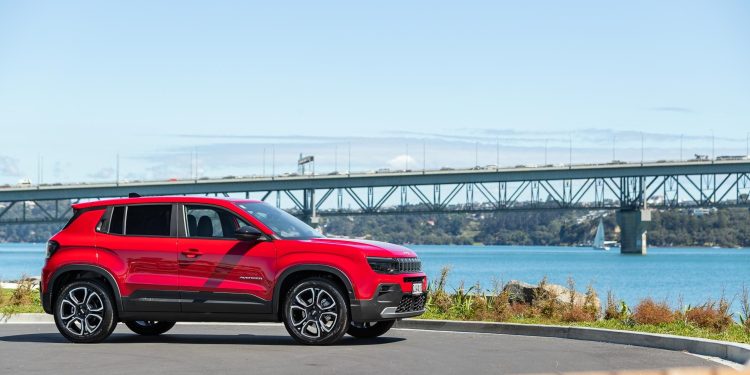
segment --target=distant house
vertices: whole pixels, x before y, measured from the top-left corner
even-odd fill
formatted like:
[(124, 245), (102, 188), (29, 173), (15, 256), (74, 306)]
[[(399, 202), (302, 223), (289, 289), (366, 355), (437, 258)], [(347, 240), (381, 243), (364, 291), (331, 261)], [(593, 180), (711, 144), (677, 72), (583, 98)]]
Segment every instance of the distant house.
[(690, 214), (694, 216), (699, 217), (706, 215), (709, 215), (713, 213), (718, 209), (715, 208), (693, 208), (689, 210)]

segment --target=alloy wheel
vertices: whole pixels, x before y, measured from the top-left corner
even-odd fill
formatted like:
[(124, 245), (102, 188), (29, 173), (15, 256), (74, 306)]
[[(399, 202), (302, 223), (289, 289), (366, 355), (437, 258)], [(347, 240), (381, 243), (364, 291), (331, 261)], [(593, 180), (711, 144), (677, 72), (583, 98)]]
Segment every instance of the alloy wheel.
[(68, 332), (76, 336), (86, 336), (95, 332), (101, 325), (104, 320), (104, 314), (105, 312), (103, 299), (96, 290), (85, 286), (81, 286), (70, 290), (63, 298), (61, 302), (59, 317), (63, 325)]
[(303, 336), (312, 339), (319, 339), (328, 336), (334, 329), (339, 318), (336, 301), (330, 293), (323, 289), (318, 287), (310, 287), (300, 291), (294, 296), (288, 312), (294, 329)]

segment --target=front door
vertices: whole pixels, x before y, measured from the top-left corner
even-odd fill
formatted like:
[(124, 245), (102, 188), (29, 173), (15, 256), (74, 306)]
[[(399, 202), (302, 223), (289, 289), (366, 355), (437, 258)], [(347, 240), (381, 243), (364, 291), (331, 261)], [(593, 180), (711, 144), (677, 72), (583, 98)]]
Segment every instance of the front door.
[(270, 313), (272, 309), (273, 282), (272, 278), (275, 259), (275, 247), (271, 240), (243, 241), (235, 239), (235, 231), (243, 226), (251, 225), (237, 215), (223, 208), (209, 205), (194, 205), (186, 204), (182, 205), (181, 220), (184, 227), (184, 235), (178, 239), (179, 267), (179, 283), (183, 312), (252, 314), (257, 313)]

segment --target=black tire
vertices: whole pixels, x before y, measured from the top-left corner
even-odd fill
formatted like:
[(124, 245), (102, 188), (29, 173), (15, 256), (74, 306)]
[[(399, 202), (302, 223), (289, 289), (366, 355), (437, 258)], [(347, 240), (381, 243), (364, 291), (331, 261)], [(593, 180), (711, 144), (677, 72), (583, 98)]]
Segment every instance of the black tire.
[(70, 341), (76, 343), (98, 343), (110, 336), (117, 324), (111, 294), (106, 286), (95, 280), (76, 280), (64, 286), (56, 299), (53, 312), (56, 325), (61, 334)]
[(156, 336), (165, 333), (175, 326), (175, 322), (161, 321), (128, 321), (124, 324), (132, 331), (140, 335), (147, 336)]
[(358, 338), (373, 338), (378, 337), (384, 334), (391, 329), (395, 322), (395, 320), (388, 320), (386, 321), (380, 321), (376, 322), (364, 323), (352, 322), (348, 328), (347, 333), (352, 336)]
[(308, 345), (329, 345), (335, 343), (345, 334), (349, 326), (349, 308), (343, 293), (335, 283), (328, 279), (320, 277), (313, 277), (298, 282), (286, 294), (283, 306), (283, 321), (288, 332), (297, 342)]

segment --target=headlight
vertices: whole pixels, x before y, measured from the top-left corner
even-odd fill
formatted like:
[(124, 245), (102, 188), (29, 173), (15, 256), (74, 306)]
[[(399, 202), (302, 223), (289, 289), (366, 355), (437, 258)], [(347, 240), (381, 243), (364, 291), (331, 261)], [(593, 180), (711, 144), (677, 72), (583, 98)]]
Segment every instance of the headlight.
[(47, 242), (46, 253), (46, 258), (50, 258), (57, 250), (59, 248), (59, 244), (55, 241), (49, 241)]
[(390, 258), (372, 258), (368, 257), (367, 259), (369, 264), (373, 271), (378, 272), (376, 273), (393, 274), (398, 271), (398, 263), (394, 259)]

